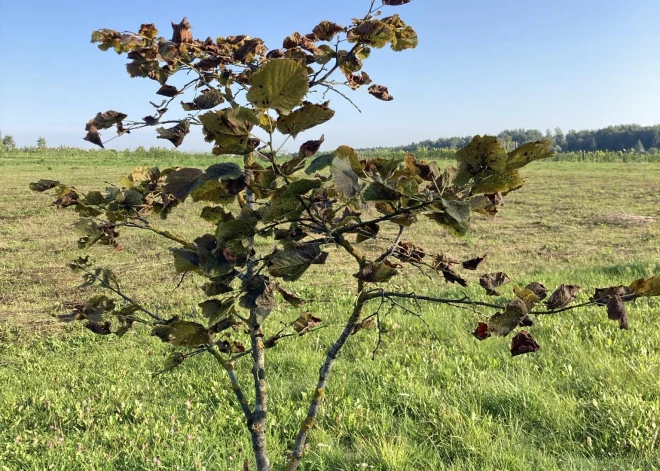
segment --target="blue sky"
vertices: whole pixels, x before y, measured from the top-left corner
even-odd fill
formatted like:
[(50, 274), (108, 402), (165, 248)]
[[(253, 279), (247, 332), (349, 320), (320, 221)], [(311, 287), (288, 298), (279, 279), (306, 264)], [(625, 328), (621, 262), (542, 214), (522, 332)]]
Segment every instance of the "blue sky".
[[(387, 8), (387, 13), (397, 13), (419, 32), (420, 47), (397, 54), (387, 48), (377, 51), (364, 65), (374, 82), (387, 85), (395, 100), (386, 104), (363, 93), (350, 94), (363, 111), (362, 115), (339, 97), (332, 97), (331, 106), (338, 111), (334, 120), (297, 138), (297, 143), (324, 133), (329, 147), (345, 143), (354, 147), (399, 145), (430, 138), (500, 132), (504, 128), (537, 128), (590, 129), (621, 123), (660, 124), (660, 0), (413, 0), (409, 5)], [(115, 109), (137, 119), (152, 112), (148, 100), (157, 100), (158, 83), (145, 79), (131, 79), (124, 70), (126, 59), (111, 52), (102, 52), (88, 42), (93, 29), (137, 30), (141, 23), (154, 22), (166, 38), (170, 36), (170, 21), (187, 16), (198, 38), (246, 34), (262, 37), (271, 48), (279, 47), (283, 38), (296, 30), (307, 34), (322, 18), (349, 25), (351, 17), (365, 14), (369, 0), (334, 0), (330, 2), (303, 0), (215, 0), (211, 2), (155, 1), (102, 3), (65, 0), (0, 0), (0, 131), (14, 135), (18, 145), (33, 145), (41, 134), (52, 147), (61, 144), (92, 147), (82, 140), (85, 122), (99, 111)], [(109, 147), (122, 148), (170, 144), (156, 138), (152, 128), (113, 141)], [(187, 138), (181, 150), (209, 150), (198, 129)]]

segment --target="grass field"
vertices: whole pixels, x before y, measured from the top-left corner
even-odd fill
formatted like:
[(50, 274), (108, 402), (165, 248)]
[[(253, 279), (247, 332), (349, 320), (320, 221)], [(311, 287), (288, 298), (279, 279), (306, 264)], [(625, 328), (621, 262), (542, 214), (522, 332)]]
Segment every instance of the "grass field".
[[(386, 319), (389, 330), (374, 362), (370, 358), (377, 340), (374, 331), (352, 336), (335, 367), (319, 423), (309, 442), (303, 470), (660, 470), (660, 300), (639, 301), (630, 309), (631, 331), (620, 331), (601, 309), (590, 308), (564, 316), (544, 317), (532, 331), (542, 347), (539, 353), (510, 359), (508, 338), (477, 342), (470, 334), (480, 314), (439, 306), (425, 306), (423, 313), (432, 333), (414, 317), (394, 313)], [(225, 376), (211, 357), (196, 356), (171, 374), (151, 379), (151, 372), (161, 369), (167, 346), (140, 329), (121, 338), (96, 336), (80, 326), (55, 324), (50, 315), (66, 312), (62, 304), (89, 295), (74, 288), (80, 281), (64, 264), (81, 253), (75, 248), (74, 213), (53, 209), (50, 196), (28, 192), (27, 183), (43, 178), (55, 179), (87, 189), (104, 187), (141, 164), (203, 166), (213, 163), (210, 157), (169, 154), (163, 157), (102, 154), (66, 158), (66, 154), (9, 154), (0, 157), (0, 470), (240, 470), (251, 446)], [(585, 287), (578, 299), (587, 300), (591, 288), (613, 285), (660, 273), (660, 164), (547, 162), (535, 164), (524, 170), (528, 185), (510, 196), (504, 209), (495, 219), (478, 218), (474, 234), (457, 240), (431, 225), (421, 225), (414, 241), (429, 249), (464, 257), (491, 254), (484, 271), (505, 271), (517, 285), (539, 280), (551, 289), (564, 282)], [(324, 266), (315, 266), (293, 289), (311, 301), (307, 306), (330, 327), (267, 351), (270, 410), (268, 433), (275, 469), (279, 469), (304, 415), (324, 352), (336, 337), (351, 302), (352, 272), (334, 252)], [(168, 314), (196, 315), (200, 280), (189, 278), (178, 288), (166, 243), (149, 234), (124, 232), (120, 239), (124, 250), (116, 253), (104, 247), (92, 247), (91, 257), (121, 274), (124, 290), (146, 305)], [(411, 272), (397, 280), (400, 289), (442, 296), (468, 295), (485, 300), (480, 288), (459, 289)], [(200, 205), (189, 203), (164, 224), (184, 236), (193, 238)], [(297, 311), (281, 309), (272, 315), (287, 321), (297, 317)], [(248, 386), (249, 364), (239, 365), (239, 375)]]

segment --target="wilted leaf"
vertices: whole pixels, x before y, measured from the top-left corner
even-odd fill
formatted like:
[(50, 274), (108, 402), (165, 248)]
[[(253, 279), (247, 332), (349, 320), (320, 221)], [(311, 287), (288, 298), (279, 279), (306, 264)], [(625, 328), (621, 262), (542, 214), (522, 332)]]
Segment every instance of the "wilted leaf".
[(192, 27), (185, 16), (179, 24), (172, 22), (172, 27), (173, 31), (172, 42), (180, 44), (181, 43), (189, 43), (193, 42), (193, 39), (191, 29)]
[(94, 333), (98, 335), (111, 335), (111, 325), (110, 321), (98, 322), (89, 321), (84, 324), (84, 327), (88, 329)]
[(104, 146), (99, 133), (96, 127), (92, 125), (88, 125), (87, 129), (88, 131), (86, 135), (83, 139), (104, 149)]
[(641, 279), (637, 280), (630, 285), (630, 289), (635, 295), (649, 297), (656, 296), (660, 296), (660, 276), (655, 276), (648, 279)]
[(526, 317), (529, 311), (524, 301), (520, 299), (516, 299), (507, 304), (504, 312), (493, 315), (488, 322), (488, 331), (496, 336), (506, 336), (520, 325), (521, 321)]
[(222, 94), (219, 90), (212, 88), (204, 89), (201, 94), (194, 98), (192, 102), (182, 102), (183, 111), (189, 111), (206, 110), (214, 108), (224, 102), (224, 98)]
[(488, 324), (483, 322), (480, 322), (477, 327), (473, 334), (478, 340), (484, 340), (492, 336), (488, 329)]
[(485, 255), (481, 257), (477, 257), (473, 259), (462, 262), (463, 269), (475, 271), (476, 270), (488, 259), (488, 255)]
[(29, 189), (36, 192), (43, 192), (48, 190), (54, 188), (61, 183), (58, 181), (44, 179), (40, 179), (38, 182), (34, 182), (29, 184)]
[(373, 182), (364, 190), (363, 195), (365, 201), (385, 201), (389, 202), (397, 200), (403, 196), (400, 192), (382, 183), (377, 182)]
[(502, 272), (497, 273), (489, 274), (482, 275), (479, 280), (480, 285), (484, 288), (489, 296), (498, 296), (502, 295), (495, 289), (511, 281), (510, 279), (506, 274)]
[(372, 84), (372, 80), (366, 72), (363, 71), (359, 74), (354, 74), (346, 75), (347, 81), (350, 88), (356, 89), (364, 85)]
[(93, 126), (99, 129), (108, 129), (112, 127), (116, 124), (124, 120), (127, 116), (126, 114), (110, 110), (103, 113), (99, 112), (90, 122), (87, 126)]
[(537, 282), (532, 282), (526, 286), (526, 290), (527, 289), (531, 291), (538, 296), (540, 300), (546, 299), (548, 291), (546, 287), (542, 284)]
[(323, 21), (313, 28), (312, 32), (318, 40), (325, 41), (331, 41), (337, 33), (345, 31), (345, 28), (336, 23), (328, 21)]
[(257, 325), (262, 325), (263, 322), (275, 306), (275, 299), (273, 295), (271, 284), (265, 276), (256, 275), (244, 281), (243, 289), (244, 293), (239, 300), (240, 306), (251, 311)]
[(394, 39), (394, 32), (392, 27), (382, 21), (375, 19), (363, 20), (356, 26), (348, 31), (347, 38), (350, 43), (362, 43), (375, 48), (381, 48)]
[(353, 276), (364, 282), (377, 283), (386, 282), (398, 274), (397, 270), (389, 264), (385, 262), (376, 264), (372, 262), (370, 262), (356, 274)]
[(285, 58), (267, 61), (252, 75), (252, 85), (246, 97), (256, 108), (267, 109), (274, 109), (285, 112), (290, 111), (301, 103), (308, 91), (308, 76), (306, 66), (292, 59)]
[(156, 129), (158, 139), (165, 139), (169, 141), (176, 147), (178, 147), (182, 144), (185, 137), (189, 132), (190, 126), (187, 120), (183, 120), (173, 127), (169, 128), (160, 127)]
[(160, 89), (156, 92), (159, 95), (169, 97), (171, 98), (176, 96), (180, 93), (176, 86), (168, 85), (162, 85)]
[(516, 296), (526, 304), (528, 310), (531, 310), (535, 305), (541, 301), (541, 298), (531, 290), (526, 288), (514, 287), (513, 291)]
[(316, 154), (320, 148), (320, 147), (324, 141), (324, 135), (322, 135), (320, 139), (316, 140), (309, 140), (302, 144), (299, 150), (299, 157), (304, 159), (312, 156)]
[(624, 296), (629, 295), (633, 292), (629, 287), (621, 285), (617, 286), (605, 288), (600, 288), (596, 289), (594, 295), (589, 299), (592, 301), (597, 301), (597, 305), (603, 306), (607, 305), (608, 300), (615, 296)]
[(563, 284), (559, 287), (555, 291), (546, 303), (548, 309), (551, 310), (563, 309), (576, 300), (575, 294), (580, 290), (580, 287), (575, 285), (567, 285)]
[(527, 331), (521, 331), (512, 339), (511, 352), (512, 357), (529, 353), (533, 353), (538, 351), (540, 347), (536, 341), (532, 337)]
[(393, 96), (389, 92), (388, 88), (385, 86), (375, 84), (370, 86), (368, 90), (371, 95), (381, 100), (386, 101), (393, 101)]
[(292, 292), (278, 285), (277, 290), (287, 303), (294, 307), (299, 307), (306, 302), (301, 298)]
[(410, 3), (412, 1), (410, 0), (384, 0), (382, 1), (383, 5), (392, 6), (398, 6)]
[(314, 316), (309, 312), (305, 312), (298, 317), (293, 326), (294, 330), (301, 336), (307, 333), (313, 329), (321, 324), (322, 320)]

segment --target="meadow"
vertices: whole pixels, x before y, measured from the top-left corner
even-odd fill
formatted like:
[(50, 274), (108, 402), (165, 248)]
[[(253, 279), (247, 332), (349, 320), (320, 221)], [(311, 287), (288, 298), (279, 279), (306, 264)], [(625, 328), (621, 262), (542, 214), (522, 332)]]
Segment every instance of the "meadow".
[[(423, 304), (426, 326), (415, 317), (394, 311), (385, 320), (388, 330), (373, 361), (377, 333), (366, 330), (350, 338), (335, 367), (317, 427), (312, 431), (303, 470), (344, 470), (647, 470), (660, 468), (660, 299), (639, 300), (629, 309), (631, 329), (623, 332), (597, 307), (540, 319), (532, 332), (542, 347), (539, 353), (510, 358), (508, 338), (477, 342), (469, 332), (489, 313)], [(242, 470), (251, 444), (224, 373), (210, 356), (199, 355), (168, 375), (150, 377), (161, 368), (169, 347), (139, 328), (122, 338), (96, 336), (78, 324), (59, 324), (51, 316), (66, 313), (65, 303), (83, 299), (91, 291), (75, 289), (81, 280), (65, 264), (82, 253), (76, 247), (75, 212), (52, 208), (50, 195), (29, 192), (28, 183), (45, 177), (88, 189), (105, 188), (138, 165), (205, 167), (216, 162), (212, 156), (165, 152), (11, 152), (0, 155), (0, 470)], [(581, 285), (578, 299), (586, 302), (593, 288), (622, 284), (660, 273), (660, 162), (554, 161), (533, 164), (523, 170), (528, 185), (507, 197), (507, 204), (495, 218), (475, 217), (475, 232), (457, 240), (430, 223), (421, 224), (412, 241), (434, 252), (447, 252), (464, 259), (489, 253), (483, 272), (505, 271), (517, 285), (537, 280), (552, 289), (562, 283)], [(314, 266), (293, 289), (311, 302), (305, 307), (323, 320), (327, 328), (268, 350), (270, 410), (268, 434), (276, 470), (286, 457), (275, 452), (291, 446), (327, 348), (336, 337), (351, 303), (352, 274), (332, 252), (326, 265)], [(164, 315), (199, 316), (199, 279), (186, 278), (179, 287), (166, 242), (149, 233), (123, 231), (119, 253), (96, 245), (88, 252), (95, 261), (120, 273), (124, 292)], [(468, 295), (475, 300), (488, 300), (480, 287), (461, 288), (411, 272), (396, 280), (400, 289), (438, 296)], [(161, 225), (186, 237), (194, 237), (201, 204), (186, 203)], [(298, 312), (281, 308), (273, 315), (290, 322)], [(249, 365), (238, 363), (238, 376), (247, 377)]]

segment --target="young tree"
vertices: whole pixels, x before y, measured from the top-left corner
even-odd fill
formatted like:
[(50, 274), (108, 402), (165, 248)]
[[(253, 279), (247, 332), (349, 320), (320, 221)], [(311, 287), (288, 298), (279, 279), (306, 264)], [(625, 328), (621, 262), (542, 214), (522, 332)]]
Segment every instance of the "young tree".
[[(168, 98), (143, 120), (127, 122), (125, 114), (115, 111), (100, 112), (86, 125), (86, 140), (103, 147), (99, 131), (115, 127), (119, 134), (155, 125), (158, 137), (179, 146), (193, 126), (200, 126), (215, 155), (243, 156), (242, 164), (224, 161), (205, 168), (138, 168), (122, 180), (122, 187), (84, 193), (55, 181), (43, 180), (29, 185), (34, 191), (56, 190), (58, 207), (74, 207), (81, 218), (76, 226), (83, 234), (78, 243), (82, 250), (99, 243), (114, 248), (123, 229), (147, 230), (171, 241), (174, 269), (204, 278), (199, 308), (206, 321), (203, 325), (178, 315), (167, 319), (125, 294), (112, 270), (96, 266), (85, 256), (69, 265), (83, 276), (87, 285), (103, 287), (109, 294), (95, 296), (61, 320), (83, 320), (87, 328), (100, 335), (121, 335), (140, 324), (174, 347), (164, 363), (163, 373), (198, 355), (211, 354), (225, 372), (246, 422), (258, 471), (272, 469), (266, 437), (268, 411), (266, 352), (289, 338), (298, 338), (317, 329), (323, 321), (301, 307), (306, 302), (285, 284), (302, 278), (312, 265), (325, 263), (331, 246), (354, 265), (354, 303), (336, 340), (326, 353), (307, 412), (283, 468), (290, 471), (299, 468), (306, 441), (316, 421), (335, 360), (350, 337), (374, 327), (381, 336), (381, 314), (397, 308), (419, 316), (414, 304), (422, 301), (489, 308), (494, 314), (477, 325), (473, 335), (479, 340), (516, 333), (511, 344), (512, 356), (534, 352), (540, 347), (523, 326), (532, 327), (532, 316), (569, 311), (579, 286), (562, 285), (538, 308), (548, 291), (540, 282), (514, 288), (512, 299), (503, 298), (500, 287), (511, 280), (503, 273), (484, 273), (478, 282), (497, 301), (485, 302), (465, 298), (445, 299), (389, 289), (387, 284), (409, 267), (465, 287), (464, 270), (480, 270), (486, 256), (460, 261), (446, 254), (433, 254), (408, 239), (420, 217), (436, 222), (440, 234), (466, 235), (473, 212), (489, 216), (498, 212), (505, 196), (525, 184), (519, 169), (531, 162), (551, 156), (549, 141), (539, 140), (506, 152), (494, 137), (476, 137), (456, 154), (457, 165), (441, 171), (435, 163), (420, 161), (411, 155), (394, 159), (363, 159), (348, 145), (320, 154), (324, 136), (303, 143), (295, 156), (281, 159), (273, 141), (277, 132), (291, 139), (332, 119), (335, 113), (323, 98), (327, 92), (349, 100), (341, 87), (366, 90), (379, 100), (393, 100), (386, 86), (374, 84), (362, 68), (372, 49), (388, 46), (396, 52), (416, 47), (417, 33), (397, 15), (381, 16), (373, 1), (366, 15), (346, 26), (323, 20), (309, 34), (292, 33), (279, 49), (268, 50), (261, 39), (239, 36), (195, 41), (187, 20), (174, 24), (171, 41), (159, 36), (154, 24), (142, 24), (137, 33), (121, 33), (107, 29), (94, 32), (91, 39), (103, 50), (113, 49), (131, 60), (127, 67), (130, 76), (150, 78), (160, 83), (159, 94)], [(606, 305), (608, 316), (628, 328), (625, 303), (643, 296), (660, 296), (660, 277), (596, 291), (588, 304)], [(199, 219), (214, 224), (213, 234), (201, 227), (199, 237), (191, 241), (153, 224), (153, 215), (165, 220), (185, 199), (208, 202)], [(268, 321), (279, 300), (303, 311), (284, 328)], [(253, 392), (251, 402), (234, 367), (238, 361), (251, 361)], [(185, 116), (165, 121), (174, 99), (194, 90), (194, 98), (181, 102)], [(359, 244), (377, 238), (388, 240), (387, 248), (376, 254), (365, 253)], [(177, 74), (194, 76), (180, 88), (167, 82)], [(383, 9), (406, 4), (411, 0), (384, 0)], [(270, 244), (254, 244), (255, 237), (265, 238)], [(392, 237), (383, 236), (388, 226), (394, 230)]]
[(38, 137), (36, 145), (38, 150), (39, 149), (42, 150), (47, 148), (47, 143), (45, 138), (41, 136)]

